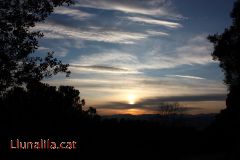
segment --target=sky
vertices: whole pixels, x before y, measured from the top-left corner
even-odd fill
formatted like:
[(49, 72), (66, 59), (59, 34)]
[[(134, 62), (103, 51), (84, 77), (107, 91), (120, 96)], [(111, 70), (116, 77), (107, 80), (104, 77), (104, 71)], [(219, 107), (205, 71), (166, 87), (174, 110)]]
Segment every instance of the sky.
[(73, 86), (80, 91), (80, 97), (86, 99), (86, 107), (90, 106), (95, 107), (100, 115), (123, 114), (155, 114), (159, 112), (158, 108), (165, 103), (173, 103), (177, 102), (183, 107), (185, 107), (188, 114), (212, 113), (218, 112), (225, 107), (225, 101), (227, 90), (223, 82), (224, 76), (221, 70), (218, 66), (218, 62), (212, 60), (211, 54), (213, 47), (206, 38), (209, 34), (220, 33), (232, 23), (229, 15), (233, 6), (234, 0), (75, 0), (75, 4), (71, 6), (63, 6), (54, 10), (54, 14), (48, 17), (44, 23), (40, 23), (36, 25), (35, 29), (43, 32), (45, 36), (40, 40), (39, 47), (35, 54), (42, 55), (49, 51), (55, 51), (55, 56), (64, 62), (70, 64), (71, 75), (68, 79), (64, 75), (60, 74), (50, 79), (45, 79), (44, 82), (57, 86), (62, 85), (69, 85)]

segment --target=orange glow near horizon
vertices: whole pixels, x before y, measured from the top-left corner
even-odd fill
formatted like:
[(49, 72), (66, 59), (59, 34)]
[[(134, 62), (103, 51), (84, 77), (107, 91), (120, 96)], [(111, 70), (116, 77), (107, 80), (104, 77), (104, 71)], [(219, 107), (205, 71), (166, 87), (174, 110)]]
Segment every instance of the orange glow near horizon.
[(146, 114), (146, 111), (141, 109), (127, 109), (125, 112), (125, 114), (137, 115)]

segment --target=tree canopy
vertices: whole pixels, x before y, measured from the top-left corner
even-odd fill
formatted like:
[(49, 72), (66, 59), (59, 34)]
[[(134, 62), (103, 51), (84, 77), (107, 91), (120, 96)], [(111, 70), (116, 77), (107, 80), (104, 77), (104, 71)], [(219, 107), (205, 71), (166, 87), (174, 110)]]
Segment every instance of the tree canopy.
[(37, 22), (41, 22), (45, 20), (54, 10), (54, 8), (63, 5), (69, 5), (74, 2), (71, 0), (6, 0), (0, 2), (0, 18), (1, 16), (0, 25), (0, 97), (4, 94), (6, 90), (16, 86), (21, 86), (21, 85), (39, 81), (45, 78), (50, 77), (60, 72), (64, 72), (67, 76), (71, 73), (67, 70), (68, 64), (64, 64), (59, 60), (53, 57), (53, 52), (48, 53), (45, 58), (38, 56), (33, 56), (34, 51), (38, 48), (38, 39), (44, 36), (40, 31), (34, 31), (30, 29), (34, 27)]
[(214, 47), (214, 50), (212, 54), (214, 60), (218, 60), (220, 62), (220, 66), (222, 69), (225, 75), (225, 83), (227, 84), (230, 91), (234, 88), (239, 87), (240, 85), (240, 0), (237, 0), (234, 5), (234, 7), (231, 13), (232, 23), (230, 27), (225, 29), (225, 31), (221, 34), (217, 34), (211, 35), (208, 37), (209, 41), (213, 43)]
[(220, 62), (220, 66), (225, 74), (225, 78), (224, 82), (228, 87), (229, 92), (227, 96), (226, 103), (227, 108), (221, 111), (217, 118), (216, 124), (224, 130), (228, 130), (231, 133), (237, 133), (235, 129), (239, 127), (240, 117), (239, 97), (240, 93), (240, 0), (236, 0), (233, 9), (231, 13), (232, 23), (231, 27), (226, 28), (222, 34), (216, 34), (208, 36), (209, 41), (213, 43), (214, 47), (214, 50), (212, 54), (214, 60), (218, 60)]

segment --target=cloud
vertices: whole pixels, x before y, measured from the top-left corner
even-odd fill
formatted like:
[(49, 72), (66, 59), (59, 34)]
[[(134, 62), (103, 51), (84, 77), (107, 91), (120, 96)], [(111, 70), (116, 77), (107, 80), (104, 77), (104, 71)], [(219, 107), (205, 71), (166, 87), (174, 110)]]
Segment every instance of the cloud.
[(54, 10), (54, 14), (65, 15), (69, 16), (76, 20), (85, 20), (85, 19), (93, 17), (95, 15), (88, 13), (84, 12), (78, 9), (67, 7), (59, 7)]
[(91, 28), (91, 30), (83, 30), (79, 28), (73, 28), (57, 24), (45, 23), (40, 23), (42, 24), (38, 24), (35, 28), (37, 30), (43, 31), (45, 36), (45, 38), (52, 39), (74, 39), (78, 40), (78, 39), (90, 41), (104, 42), (111, 43), (133, 44), (137, 41), (139, 41), (147, 38), (148, 36), (147, 34), (131, 32), (120, 31), (110, 30), (100, 30), (96, 28)]
[(211, 56), (212, 49), (213, 49), (211, 44), (207, 41), (206, 36), (207, 35), (198, 35), (189, 39), (186, 43), (179, 46), (174, 50), (166, 52), (162, 52), (161, 49), (157, 48), (156, 49), (152, 51), (151, 56), (146, 56), (144, 62), (146, 70), (147, 69), (157, 69), (170, 68), (174, 68), (183, 65), (205, 65), (210, 63), (214, 63)]
[(168, 0), (130, 0), (132, 1), (126, 0), (121, 0), (117, 1), (109, 0), (78, 0), (76, 4), (77, 6), (84, 7), (99, 9), (108, 10), (113, 10), (122, 12), (126, 13), (137, 14), (147, 15), (158, 16), (165, 16), (178, 17), (182, 17), (182, 16), (173, 12), (171, 8), (172, 3)]
[(103, 52), (99, 53), (95, 53), (90, 55), (83, 55), (81, 56), (77, 59), (72, 61), (71, 63), (77, 65), (79, 64), (87, 66), (110, 66), (114, 66), (118, 68), (122, 68), (129, 69), (128, 66), (130, 64), (135, 65), (133, 64), (138, 64), (138, 58), (134, 55), (128, 53), (120, 52), (116, 50), (112, 50)]
[[(169, 104), (171, 104), (170, 105), (175, 103), (178, 102), (181, 104), (181, 102), (192, 102), (207, 101), (205, 102), (214, 101), (223, 101), (226, 99), (226, 95), (224, 94), (207, 94), (205, 95), (193, 95), (179, 96), (159, 97), (147, 98), (143, 99), (135, 104), (129, 104), (122, 102), (109, 102), (104, 104), (98, 105), (96, 105), (97, 108), (102, 109), (129, 109), (131, 108), (152, 110), (159, 111), (165, 106)], [(198, 109), (200, 108), (193, 107), (195, 108), (182, 106), (180, 104), (180, 107), (187, 110)]]
[(139, 74), (140, 72), (132, 70), (124, 69), (125, 68), (120, 68), (108, 66), (93, 65), (91, 66), (82, 66), (74, 64), (71, 64), (69, 68), (73, 71), (76, 72), (76, 70), (82, 72), (84, 71), (89, 72), (89, 71), (96, 72), (106, 73), (123, 74)]
[(176, 96), (160, 97), (151, 98), (147, 99), (143, 99), (140, 103), (141, 104), (157, 104), (163, 102), (175, 102), (196, 101), (224, 101), (226, 98), (226, 94), (206, 94), (202, 95), (192, 95)]
[(211, 54), (212, 47), (207, 43), (200, 43), (192, 44), (194, 43), (190, 43), (185, 46), (177, 48), (176, 52), (178, 55), (177, 57), (185, 64), (190, 64), (188, 65), (197, 64), (207, 64), (215, 61), (212, 60)]
[[(205, 65), (214, 62), (210, 54), (212, 48), (211, 44), (207, 42), (204, 35), (199, 35), (190, 39), (184, 44), (178, 47), (174, 50), (167, 52), (162, 52), (161, 48), (153, 48), (153, 50), (144, 52), (144, 50), (142, 54), (136, 53), (129, 53), (124, 51), (118, 50), (103, 50), (99, 52), (95, 53), (90, 53), (86, 55), (83, 55), (76, 59), (70, 62), (74, 64), (79, 64), (87, 66), (100, 65), (107, 66), (111, 66), (141, 72), (145, 70), (159, 70), (169, 68), (174, 68), (183, 65)], [(201, 77), (197, 77), (186, 75), (182, 75), (181, 77), (188, 78), (202, 79)], [(179, 77), (181, 75), (174, 76)]]
[[(183, 78), (181, 79), (173, 77), (150, 77), (143, 74), (124, 74), (123, 76), (119, 76), (119, 74), (105, 74), (105, 72), (96, 72), (93, 75), (92, 72), (86, 71), (87, 72), (79, 71), (73, 71), (70, 79), (58, 80), (49, 80), (49, 82), (54, 85), (69, 85), (74, 86), (78, 89), (83, 93), (87, 93), (92, 92), (98, 95), (96, 99), (104, 99), (107, 101), (112, 101), (127, 100), (127, 95), (131, 93), (137, 96), (137, 101), (140, 99), (144, 99), (148, 97), (169, 97), (171, 96), (176, 97), (184, 95), (201, 95), (222, 93), (226, 93), (226, 87), (220, 82), (212, 80), (202, 79), (198, 80), (194, 80), (187, 78)], [(108, 97), (111, 96), (111, 99)]]
[(155, 110), (159, 107), (163, 106), (166, 103), (160, 102), (156, 105), (154, 105), (150, 104), (150, 105), (146, 103), (146, 105), (144, 102), (144, 104), (140, 102), (136, 104), (130, 104), (122, 102), (111, 102), (103, 104), (94, 106), (97, 107), (99, 109), (142, 109)]
[[(54, 47), (54, 55), (60, 57), (65, 57), (69, 51), (68, 49), (64, 47), (59, 47), (59, 46), (55, 48)], [(46, 47), (40, 46), (39, 48), (38, 46), (37, 52), (44, 53), (50, 52), (53, 51), (53, 49), (49, 48), (50, 47)]]
[(152, 30), (147, 30), (146, 32), (150, 35), (154, 37), (155, 36), (169, 36), (169, 34), (165, 32), (156, 31)]
[(184, 75), (165, 75), (168, 77), (178, 77), (183, 78), (196, 79), (201, 80), (206, 78), (204, 78), (196, 76)]
[(71, 51), (72, 48), (77, 49), (82, 49), (84, 46), (83, 42), (80, 40), (76, 41), (74, 40), (56, 39), (55, 40), (53, 44), (52, 41), (47, 39), (43, 40), (41, 40), (39, 46), (41, 47), (38, 47), (37, 52), (44, 53), (44, 54), (48, 52), (54, 51), (54, 54), (55, 56), (63, 58), (63, 57), (66, 58)]
[(103, 66), (96, 66), (98, 65), (90, 66), (82, 66), (71, 64), (70, 67), (78, 68), (91, 69), (96, 70), (94, 69), (99, 70), (114, 71), (129, 71), (126, 69), (119, 68), (115, 67)]
[(136, 22), (144, 23), (149, 24), (163, 26), (169, 28), (178, 28), (183, 26), (180, 23), (172, 22), (164, 20), (160, 20), (144, 17), (125, 17), (129, 20)]

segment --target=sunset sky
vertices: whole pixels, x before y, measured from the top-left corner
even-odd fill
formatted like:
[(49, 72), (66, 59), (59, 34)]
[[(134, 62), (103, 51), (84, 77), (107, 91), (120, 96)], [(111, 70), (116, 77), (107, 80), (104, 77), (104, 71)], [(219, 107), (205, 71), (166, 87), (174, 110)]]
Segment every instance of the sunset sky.
[(102, 115), (117, 114), (147, 114), (158, 113), (157, 107), (164, 102), (178, 102), (183, 106), (189, 108), (187, 112), (191, 114), (220, 112), (218, 111), (224, 107), (224, 102), (227, 91), (222, 81), (224, 76), (219, 67), (217, 62), (213, 61), (211, 56), (212, 46), (206, 39), (208, 34), (221, 33), (225, 28), (231, 24), (231, 20), (229, 16), (234, 0), (75, 0), (76, 4), (69, 7), (66, 6), (56, 9), (54, 14), (49, 17), (45, 22), (37, 25), (35, 29), (43, 31), (45, 36), (40, 42), (37, 54), (44, 54), (49, 51), (55, 51), (55, 56), (59, 58), (65, 63), (69, 63), (72, 74), (69, 79), (61, 75), (43, 81), (53, 85), (72, 85), (81, 92), (80, 96), (86, 100), (87, 107), (92, 106), (97, 108), (98, 113)]

